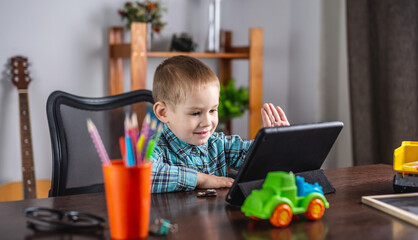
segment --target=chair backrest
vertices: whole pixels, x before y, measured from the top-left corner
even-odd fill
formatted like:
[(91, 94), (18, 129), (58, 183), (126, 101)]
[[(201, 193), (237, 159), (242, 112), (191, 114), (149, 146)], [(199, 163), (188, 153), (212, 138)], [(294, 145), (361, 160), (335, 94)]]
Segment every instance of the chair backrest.
[(87, 193), (104, 192), (103, 178), (101, 162), (87, 129), (86, 121), (89, 117), (94, 122), (100, 134), (110, 159), (121, 159), (121, 155), (119, 145), (119, 137), (124, 136), (124, 122), (125, 114), (136, 112), (138, 116), (139, 126), (141, 126), (144, 117), (147, 111), (152, 113), (153, 100), (152, 95), (150, 90), (138, 90), (117, 95), (97, 98), (93, 98), (77, 96), (60, 91), (56, 91), (51, 94), (47, 101), (47, 115), (51, 141), (53, 159), (51, 188), (48, 196), (58, 196)]

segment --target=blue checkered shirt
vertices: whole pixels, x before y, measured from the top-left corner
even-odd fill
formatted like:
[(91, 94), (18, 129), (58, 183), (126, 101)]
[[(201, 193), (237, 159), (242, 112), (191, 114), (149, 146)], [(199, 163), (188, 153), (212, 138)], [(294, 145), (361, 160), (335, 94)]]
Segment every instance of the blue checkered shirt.
[(163, 131), (151, 158), (153, 162), (152, 173), (152, 193), (180, 191), (186, 191), (195, 189), (197, 181), (197, 172), (220, 176), (227, 176), (227, 168), (239, 168), (242, 164), (246, 154), (252, 144), (253, 140), (243, 140), (237, 135), (227, 136), (222, 133), (214, 132), (206, 144), (197, 146), (188, 144), (177, 138), (173, 132), (164, 124)]

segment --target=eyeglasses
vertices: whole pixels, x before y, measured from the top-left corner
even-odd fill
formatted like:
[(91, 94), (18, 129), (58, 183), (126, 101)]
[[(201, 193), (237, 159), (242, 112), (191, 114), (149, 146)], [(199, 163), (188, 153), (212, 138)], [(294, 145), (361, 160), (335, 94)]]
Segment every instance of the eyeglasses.
[(102, 218), (91, 214), (74, 211), (64, 211), (47, 208), (31, 207), (24, 210), (25, 217), (29, 220), (27, 222), (29, 228), (36, 230), (47, 231), (90, 231), (103, 229), (106, 221)]

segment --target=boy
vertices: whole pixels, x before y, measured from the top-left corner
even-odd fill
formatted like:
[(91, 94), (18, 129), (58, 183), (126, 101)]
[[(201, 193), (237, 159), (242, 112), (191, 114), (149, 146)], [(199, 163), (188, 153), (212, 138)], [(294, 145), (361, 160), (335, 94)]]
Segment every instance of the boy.
[[(218, 122), (218, 114), (217, 110), (219, 103), (220, 84), (218, 78), (212, 70), (198, 59), (181, 55), (167, 59), (158, 66), (155, 72), (152, 92), (155, 103), (153, 109), (156, 116), (164, 125), (163, 131), (152, 157), (153, 164), (152, 175), (152, 193), (163, 192), (192, 190), (196, 188), (212, 188), (231, 187), (234, 179), (226, 177), (228, 168), (239, 168), (252, 142), (243, 140), (238, 135), (226, 136), (222, 133), (215, 132)], [(264, 104), (262, 111), (263, 127), (289, 125), (284, 113), (279, 107), (275, 108), (272, 104)]]

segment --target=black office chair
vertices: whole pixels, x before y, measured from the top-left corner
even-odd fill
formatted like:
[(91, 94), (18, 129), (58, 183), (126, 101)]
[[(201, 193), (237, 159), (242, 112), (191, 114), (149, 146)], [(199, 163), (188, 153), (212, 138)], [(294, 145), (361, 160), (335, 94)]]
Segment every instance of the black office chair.
[(117, 95), (104, 97), (95, 98), (81, 97), (60, 91), (56, 91), (51, 94), (47, 101), (47, 115), (50, 132), (53, 160), (51, 187), (49, 197), (88, 193), (103, 192), (104, 188), (101, 162), (88, 132), (86, 122), (87, 118), (92, 119), (100, 134), (110, 159), (120, 159), (121, 155), (119, 145), (119, 137), (124, 135), (124, 119), (126, 113), (130, 113), (137, 112), (138, 116), (139, 126), (141, 126), (143, 118), (147, 111), (152, 113), (153, 100), (151, 91), (147, 90), (138, 90)]

